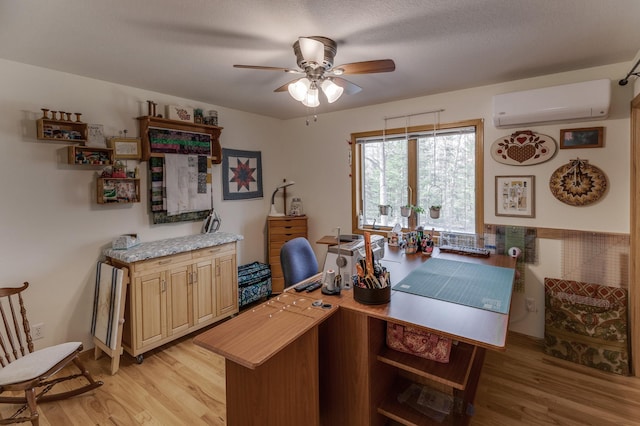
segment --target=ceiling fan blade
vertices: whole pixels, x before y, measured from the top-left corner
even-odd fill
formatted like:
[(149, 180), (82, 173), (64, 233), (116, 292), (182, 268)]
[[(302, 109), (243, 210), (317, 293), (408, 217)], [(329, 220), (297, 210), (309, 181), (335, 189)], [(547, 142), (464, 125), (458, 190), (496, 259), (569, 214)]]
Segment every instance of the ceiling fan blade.
[(305, 61), (310, 62), (314, 62), (317, 64), (322, 64), (324, 60), (324, 44), (317, 40), (311, 38), (305, 37), (301, 37), (297, 40), (299, 41), (300, 51)]
[(274, 90), (274, 92), (287, 92), (288, 90), (288, 86), (291, 84), (293, 84), (300, 80), (301, 79), (297, 79), (290, 81), (279, 87)]
[(351, 63), (341, 65), (334, 67), (331, 71), (334, 75), (351, 74), (361, 74), (374, 73), (391, 72), (395, 70), (395, 64), (393, 60), (389, 59), (385, 59), (383, 60), (375, 60)]
[(338, 77), (334, 77), (330, 79), (337, 85), (343, 88), (345, 93), (349, 95), (352, 95), (357, 93), (361, 91), (362, 89), (361, 87), (345, 79)]
[(288, 73), (303, 74), (303, 72), (299, 70), (287, 68), (279, 67), (262, 66), (248, 65), (240, 65), (237, 64), (232, 67), (239, 68), (252, 69), (261, 70), (276, 71), (280, 71)]

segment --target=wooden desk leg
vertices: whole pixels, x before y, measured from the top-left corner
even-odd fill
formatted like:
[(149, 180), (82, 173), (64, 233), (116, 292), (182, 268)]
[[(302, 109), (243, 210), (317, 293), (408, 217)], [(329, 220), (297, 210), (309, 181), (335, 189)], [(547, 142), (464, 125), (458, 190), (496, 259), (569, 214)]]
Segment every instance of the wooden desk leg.
[(463, 419), (461, 425), (468, 425), (472, 417), (465, 415), (467, 408), (473, 405), (475, 398), (484, 361), (486, 349), (481, 347), (476, 347), (475, 350), (476, 351), (470, 372), (466, 388), (464, 392), (456, 391), (461, 395), (463, 402)]
[(271, 426), (294, 425), (319, 426), (319, 383), (318, 360), (318, 328), (314, 327), (255, 370), (249, 369), (226, 358), (226, 390), (227, 426)]

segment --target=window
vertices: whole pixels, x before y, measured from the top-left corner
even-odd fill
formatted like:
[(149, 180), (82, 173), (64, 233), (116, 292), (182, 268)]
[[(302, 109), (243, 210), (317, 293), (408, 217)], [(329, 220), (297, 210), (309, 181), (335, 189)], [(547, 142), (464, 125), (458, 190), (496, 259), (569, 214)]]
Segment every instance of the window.
[[(435, 126), (420, 126), (352, 134), (353, 166), (353, 218), (354, 228), (388, 231), (398, 222), (405, 230), (421, 225), (427, 229), (443, 230), (466, 233), (481, 233), (483, 225), (483, 181), (482, 176), (483, 154), (483, 129), (481, 119)], [(408, 205), (420, 206), (425, 211), (405, 217), (400, 207)], [(432, 218), (428, 209), (433, 206), (440, 206), (439, 218)]]

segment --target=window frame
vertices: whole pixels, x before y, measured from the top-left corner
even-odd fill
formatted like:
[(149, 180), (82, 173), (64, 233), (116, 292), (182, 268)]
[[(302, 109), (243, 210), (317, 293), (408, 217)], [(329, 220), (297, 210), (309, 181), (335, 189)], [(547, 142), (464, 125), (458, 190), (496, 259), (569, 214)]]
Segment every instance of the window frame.
[[(388, 226), (382, 226), (374, 230), (371, 224), (359, 228), (359, 213), (363, 208), (363, 198), (361, 194), (362, 176), (362, 163), (361, 152), (358, 147), (357, 140), (362, 138), (383, 137), (390, 137), (420, 132), (426, 132), (465, 127), (475, 127), (475, 234), (483, 234), (484, 224), (484, 119), (475, 119), (448, 123), (441, 123), (437, 125), (426, 125), (361, 132), (351, 134), (351, 187), (352, 209), (352, 233), (358, 234), (368, 231), (375, 234), (386, 235), (392, 228)], [(415, 139), (410, 139), (408, 146), (408, 165), (409, 181), (416, 178), (417, 144)], [(409, 223), (411, 230), (415, 227), (415, 218), (411, 217)], [(412, 203), (415, 204), (415, 199), (417, 195), (414, 190)]]

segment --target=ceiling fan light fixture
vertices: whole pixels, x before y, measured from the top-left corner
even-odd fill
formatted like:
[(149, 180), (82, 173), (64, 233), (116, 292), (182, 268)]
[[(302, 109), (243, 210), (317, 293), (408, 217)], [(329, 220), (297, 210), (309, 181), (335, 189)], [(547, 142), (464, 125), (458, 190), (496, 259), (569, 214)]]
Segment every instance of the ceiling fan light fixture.
[(319, 94), (317, 86), (314, 81), (312, 82), (306, 94), (305, 98), (301, 101), (305, 106), (309, 107), (314, 108), (319, 106)]
[[(301, 62), (306, 66), (310, 66), (314, 69), (324, 65), (325, 57), (325, 45), (323, 41), (328, 39), (317, 37), (300, 37), (298, 40), (298, 47), (302, 58)], [(294, 43), (294, 52), (296, 51), (296, 47)]]
[(310, 36), (308, 37), (300, 37), (292, 45), (298, 67), (297, 69), (268, 66), (248, 65), (233, 65), (237, 68), (255, 69), (285, 72), (291, 74), (297, 74), (301, 76), (275, 89), (277, 93), (288, 91), (291, 97), (308, 107), (315, 108), (320, 105), (319, 94), (321, 88), (324, 98), (330, 103), (335, 103), (343, 94), (352, 95), (361, 91), (361, 87), (341, 77), (343, 75), (367, 74), (388, 72), (395, 71), (395, 63), (390, 59), (373, 60), (349, 63), (344, 63), (339, 66), (333, 67), (335, 56), (337, 52), (337, 43), (332, 39), (321, 36)]
[(321, 87), (329, 103), (332, 103), (338, 100), (344, 92), (344, 88), (337, 85), (330, 79), (326, 79), (321, 83)]
[(307, 93), (311, 85), (311, 83), (307, 77), (298, 80), (288, 85), (288, 91), (291, 96), (296, 100), (301, 102), (307, 97)]

